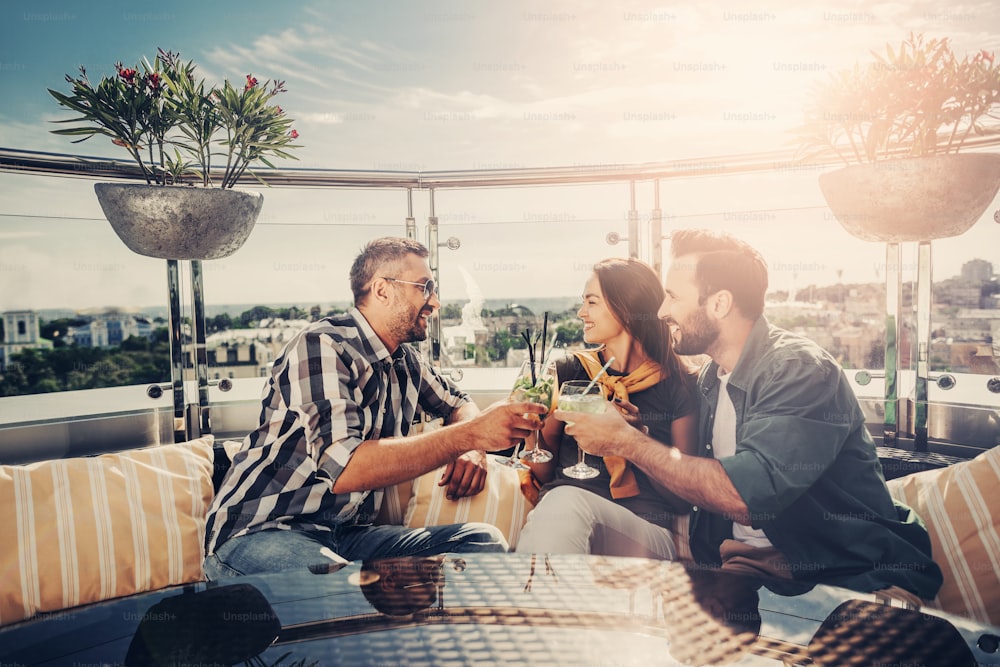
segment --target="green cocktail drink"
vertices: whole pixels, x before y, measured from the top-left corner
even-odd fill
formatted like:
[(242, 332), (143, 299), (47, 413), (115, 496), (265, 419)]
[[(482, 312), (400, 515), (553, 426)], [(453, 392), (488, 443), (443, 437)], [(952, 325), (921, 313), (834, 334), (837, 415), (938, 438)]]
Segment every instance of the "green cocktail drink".
[(536, 384), (532, 386), (530, 376), (523, 376), (518, 378), (512, 392), (512, 399), (531, 402), (542, 404), (551, 409), (553, 397), (555, 392), (554, 386), (555, 382), (554, 378), (547, 376), (537, 378)]
[(599, 394), (585, 394), (571, 395), (564, 395), (560, 398), (559, 409), (566, 411), (571, 411), (595, 414), (605, 412), (607, 405), (607, 401)]
[[(556, 390), (555, 368), (553, 364), (546, 365), (534, 364), (533, 368), (530, 362), (525, 362), (514, 384), (510, 397), (511, 401), (529, 402), (543, 405), (547, 410), (551, 410)], [(533, 445), (530, 450), (523, 452), (519, 458), (530, 462), (541, 463), (551, 460), (552, 454), (540, 447), (540, 435), (537, 431), (533, 437)], [(533, 415), (532, 418), (538, 421), (543, 421), (546, 415)], [(521, 465), (512, 455), (514, 468)]]
[[(561, 384), (558, 402), (558, 408), (564, 411), (596, 414), (604, 412), (608, 406), (601, 386), (592, 382), (580, 381), (568, 381)], [(581, 448), (578, 452), (578, 462), (574, 465), (563, 468), (563, 474), (576, 479), (589, 479), (598, 475), (599, 471), (585, 463), (585, 454)], [(572, 426), (574, 422), (567, 420), (565, 425)]]

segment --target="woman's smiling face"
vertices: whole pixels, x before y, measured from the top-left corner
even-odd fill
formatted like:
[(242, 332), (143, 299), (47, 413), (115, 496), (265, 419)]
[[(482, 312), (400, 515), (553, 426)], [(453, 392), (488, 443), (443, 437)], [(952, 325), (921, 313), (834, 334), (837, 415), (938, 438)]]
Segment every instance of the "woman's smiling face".
[(616, 317), (607, 304), (597, 276), (592, 274), (586, 284), (583, 296), (583, 303), (578, 312), (578, 317), (583, 321), (584, 327), (583, 333), (584, 341), (591, 344), (604, 344), (617, 337), (627, 333), (622, 324)]

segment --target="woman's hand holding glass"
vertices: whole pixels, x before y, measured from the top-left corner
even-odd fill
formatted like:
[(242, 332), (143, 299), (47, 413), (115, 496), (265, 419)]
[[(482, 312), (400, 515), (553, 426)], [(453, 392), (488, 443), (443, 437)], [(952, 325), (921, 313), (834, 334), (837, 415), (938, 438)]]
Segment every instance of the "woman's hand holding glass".
[[(608, 403), (601, 385), (587, 381), (567, 381), (562, 383), (559, 394), (558, 407), (560, 411), (597, 414), (606, 411)], [(568, 476), (577, 479), (587, 479), (596, 477), (600, 471), (586, 464), (585, 459), (585, 453), (581, 447), (578, 451), (578, 461), (575, 465), (564, 468), (563, 473)], [(564, 418), (567, 426), (572, 426), (575, 422)]]
[(611, 402), (611, 407), (619, 412), (628, 424), (645, 434), (649, 434), (649, 428), (642, 423), (642, 419), (637, 406), (627, 400), (616, 398)]

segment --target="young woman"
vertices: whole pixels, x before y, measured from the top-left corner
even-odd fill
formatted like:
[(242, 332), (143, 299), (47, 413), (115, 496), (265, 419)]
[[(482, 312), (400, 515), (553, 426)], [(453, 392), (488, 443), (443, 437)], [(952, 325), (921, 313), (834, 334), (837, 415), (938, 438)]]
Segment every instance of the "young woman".
[[(630, 424), (658, 441), (689, 454), (696, 453), (697, 407), (693, 374), (674, 353), (670, 329), (656, 314), (665, 296), (657, 275), (645, 264), (636, 260), (608, 259), (597, 263), (584, 291), (583, 304), (578, 313), (584, 325), (584, 341), (600, 347), (577, 352), (557, 363), (558, 382), (591, 379), (611, 356), (615, 360), (599, 381), (605, 386), (611, 409), (620, 410)], [(574, 438), (563, 434), (563, 421), (546, 418), (542, 433), (544, 444), (555, 455), (549, 463), (531, 464), (533, 476), (541, 486), (540, 499), (529, 515), (518, 542), (517, 552), (582, 553), (674, 559), (677, 553), (668, 527), (674, 515), (690, 509), (678, 498), (646, 477), (641, 470), (618, 457), (600, 461), (589, 456), (588, 463), (601, 471), (595, 479), (579, 480), (566, 477), (561, 470), (577, 462), (578, 449)]]

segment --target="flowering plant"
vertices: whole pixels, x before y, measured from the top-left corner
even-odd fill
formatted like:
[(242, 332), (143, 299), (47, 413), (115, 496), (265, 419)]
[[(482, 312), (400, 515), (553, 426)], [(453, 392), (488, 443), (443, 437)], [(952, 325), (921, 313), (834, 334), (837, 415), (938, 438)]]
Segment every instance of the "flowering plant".
[(923, 34), (912, 35), (895, 50), (887, 44), (885, 57), (872, 51), (874, 62), (837, 73), (814, 90), (813, 103), (805, 111), (805, 124), (798, 129), (801, 156), (812, 156), (833, 153), (846, 163), (876, 162), (883, 159), (958, 152), (970, 136), (997, 132), (997, 128), (983, 125), (983, 118), (997, 118), (994, 112), (1000, 102), (1000, 65), (994, 63), (994, 53), (984, 51), (959, 59), (952, 50), (947, 38), (925, 40)]
[(273, 168), (270, 157), (295, 158), (286, 151), (299, 147), (291, 143), (299, 136), (281, 107), (270, 103), (275, 96), (285, 90), (283, 81), (265, 81), (261, 83), (249, 73), (241, 89), (226, 80), (221, 87), (206, 88), (205, 79), (196, 79), (193, 61), (181, 62), (179, 54), (160, 49), (152, 64), (146, 59), (134, 67), (126, 67), (118, 62), (115, 76), (103, 77), (95, 87), (82, 66), (78, 77), (67, 75), (65, 80), (73, 87), (68, 95), (48, 89), (60, 105), (78, 113), (79, 117), (56, 121), (74, 126), (52, 131), (56, 134), (82, 137), (74, 144), (100, 134), (110, 137), (113, 143), (126, 149), (139, 167), (148, 184), (170, 185), (179, 183), (186, 174), (196, 174), (204, 187), (213, 187), (212, 163), (223, 166), (219, 188), (232, 188), (252, 163), (259, 162)]

